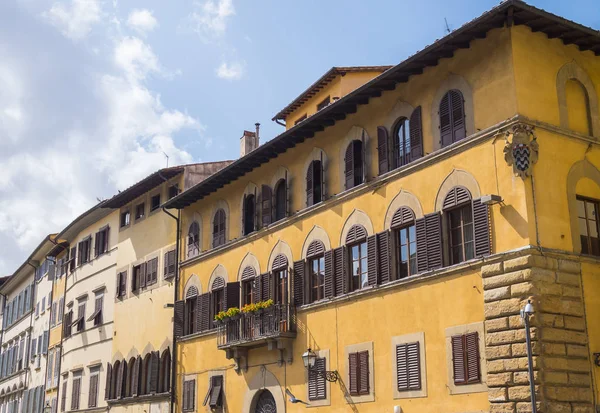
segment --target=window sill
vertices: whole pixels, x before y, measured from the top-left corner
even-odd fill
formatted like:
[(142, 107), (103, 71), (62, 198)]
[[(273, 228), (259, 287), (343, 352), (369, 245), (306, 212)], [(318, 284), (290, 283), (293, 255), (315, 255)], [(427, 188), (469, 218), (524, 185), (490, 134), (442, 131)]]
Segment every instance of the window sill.
[(163, 392), (165, 393), (145, 394), (147, 395), (132, 396), (119, 399), (115, 399), (107, 400), (107, 404), (110, 406), (117, 405), (124, 405), (144, 402), (149, 401), (154, 401), (169, 400), (170, 396), (170, 392)]
[(179, 337), (177, 340), (179, 342), (191, 341), (192, 340), (198, 338), (212, 335), (217, 333), (217, 329), (215, 327), (214, 329), (206, 331), (191, 334)]

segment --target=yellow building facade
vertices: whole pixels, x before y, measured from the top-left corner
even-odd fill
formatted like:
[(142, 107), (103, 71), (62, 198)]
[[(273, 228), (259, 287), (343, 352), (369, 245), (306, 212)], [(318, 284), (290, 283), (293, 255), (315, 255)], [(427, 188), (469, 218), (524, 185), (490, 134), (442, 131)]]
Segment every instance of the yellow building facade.
[[(594, 317), (600, 310), (600, 301), (595, 297), (600, 249), (596, 216), (600, 197), (599, 112), (597, 103), (600, 86), (600, 38), (596, 32), (517, 1), (509, 0), (396, 66), (347, 93), (296, 124), (307, 109), (301, 105), (276, 119), (286, 119), (287, 131), (166, 203), (166, 208), (181, 210), (180, 268), (175, 309), (176, 411), (277, 412), (315, 411), (406, 412), (514, 412), (531, 410), (524, 327), (519, 311), (530, 299), (536, 311), (532, 319), (533, 365), (539, 411), (592, 412), (600, 394), (596, 382), (600, 335)], [(335, 78), (316, 92), (313, 104), (323, 96), (337, 96)], [(305, 367), (303, 356), (316, 357), (314, 367)], [(188, 255), (190, 240), (195, 240), (199, 253)], [(185, 231), (198, 227), (197, 238)]]

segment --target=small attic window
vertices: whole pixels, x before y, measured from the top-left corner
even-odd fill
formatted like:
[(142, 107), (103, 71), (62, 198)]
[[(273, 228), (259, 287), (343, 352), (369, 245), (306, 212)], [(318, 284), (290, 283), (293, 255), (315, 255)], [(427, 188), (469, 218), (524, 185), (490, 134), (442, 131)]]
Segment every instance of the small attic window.
[(330, 96), (327, 96), (326, 98), (317, 105), (317, 111), (319, 111), (326, 107), (331, 103), (331, 99)]
[(307, 115), (306, 113), (303, 115), (294, 122), (294, 125), (296, 125), (303, 121), (307, 119)]

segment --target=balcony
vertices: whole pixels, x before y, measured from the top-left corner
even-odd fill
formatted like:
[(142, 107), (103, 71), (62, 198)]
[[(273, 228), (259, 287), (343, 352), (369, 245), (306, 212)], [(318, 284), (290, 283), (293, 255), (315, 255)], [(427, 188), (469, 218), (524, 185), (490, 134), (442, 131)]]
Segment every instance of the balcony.
[(288, 363), (292, 362), (291, 342), (296, 336), (296, 313), (295, 306), (287, 304), (277, 304), (256, 313), (241, 313), (239, 318), (228, 320), (217, 327), (217, 345), (219, 349), (226, 351), (227, 358), (235, 360), (239, 368), (247, 367), (247, 354), (249, 349), (256, 347), (267, 346), (269, 350), (280, 350), (280, 364), (284, 362), (286, 354)]

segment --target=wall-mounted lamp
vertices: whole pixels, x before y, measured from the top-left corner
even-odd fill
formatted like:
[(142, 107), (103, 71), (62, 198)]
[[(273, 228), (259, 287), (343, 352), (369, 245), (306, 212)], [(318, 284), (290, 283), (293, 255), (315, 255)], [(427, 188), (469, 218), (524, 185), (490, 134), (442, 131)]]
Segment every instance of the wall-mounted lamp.
[(335, 382), (339, 379), (339, 375), (337, 371), (324, 371), (317, 369), (313, 369), (317, 358), (317, 356), (309, 347), (306, 352), (302, 356), (303, 362), (306, 369), (314, 372), (321, 377), (330, 382)]
[(494, 194), (490, 194), (488, 195), (483, 195), (480, 199), (482, 204), (490, 205), (499, 204), (503, 202), (502, 196)]
[(49, 402), (47, 400), (45, 407), (43, 409), (43, 413), (51, 413), (52, 409)]

